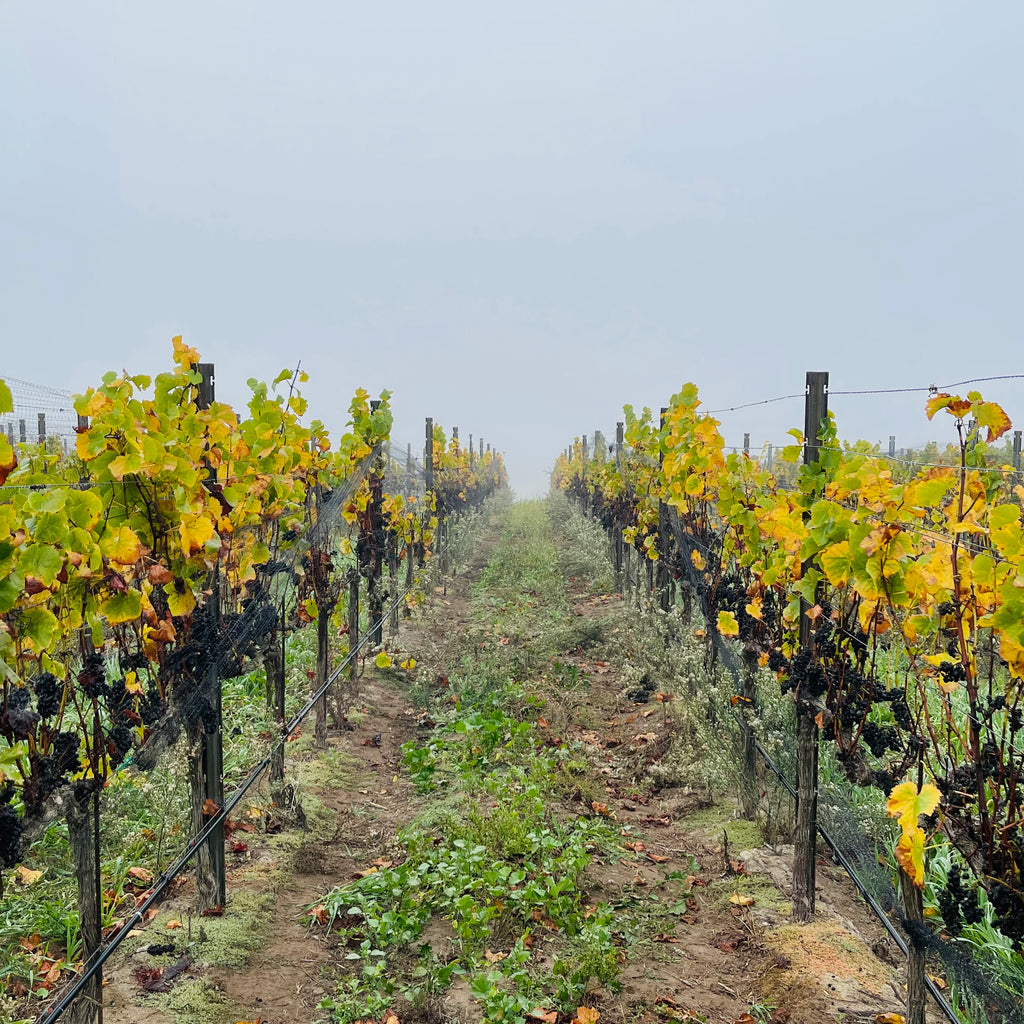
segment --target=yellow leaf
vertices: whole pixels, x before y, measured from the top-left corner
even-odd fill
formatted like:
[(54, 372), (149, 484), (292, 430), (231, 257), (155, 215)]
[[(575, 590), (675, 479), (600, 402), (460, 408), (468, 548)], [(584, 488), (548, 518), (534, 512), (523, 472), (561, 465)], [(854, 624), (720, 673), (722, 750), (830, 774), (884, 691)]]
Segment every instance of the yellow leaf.
[(906, 831), (901, 835), (895, 850), (895, 856), (897, 861), (916, 887), (924, 889), (924, 842), (925, 834), (923, 830), (915, 827), (912, 831)]
[(382, 651), (375, 657), (375, 664), (381, 670), (391, 668), (393, 664), (392, 660), (386, 651)]
[(100, 548), (109, 561), (122, 565), (129, 565), (135, 563), (141, 556), (141, 543), (138, 537), (131, 528), (126, 525), (121, 525), (117, 531), (110, 531), (100, 540)]
[(27, 886), (37, 883), (43, 876), (43, 870), (33, 870), (28, 868), (24, 865), (18, 865), (15, 872), (17, 881), (22, 885)]
[(739, 635), (739, 627), (734, 613), (726, 611), (721, 611), (718, 615), (717, 628), (719, 633), (724, 636), (733, 637)]
[(915, 783), (907, 781), (893, 788), (886, 802), (886, 812), (891, 817), (898, 818), (901, 826), (906, 831), (910, 828), (917, 828), (919, 816), (932, 814), (941, 802), (941, 794), (937, 787), (929, 783), (925, 783), (919, 792)]
[(417, 663), (414, 658), (410, 658), (400, 663), (400, 667), (405, 670), (410, 671), (415, 670)]
[(755, 901), (753, 897), (738, 894), (734, 894), (729, 898), (729, 902), (737, 906), (749, 906), (753, 905)]
[(595, 1024), (601, 1015), (598, 1010), (588, 1007), (582, 1006), (577, 1008), (575, 1020), (575, 1024)]
[(698, 571), (702, 571), (706, 568), (706, 564), (705, 560), (700, 552), (694, 549), (691, 553), (691, 560), (694, 566)]
[(181, 617), (190, 614), (197, 604), (195, 598), (190, 589), (185, 588), (182, 592), (178, 592), (173, 584), (169, 584), (164, 587), (164, 591), (167, 597), (168, 608), (173, 616)]
[(182, 552), (187, 557), (199, 550), (214, 537), (214, 522), (204, 514), (183, 513), (179, 527)]

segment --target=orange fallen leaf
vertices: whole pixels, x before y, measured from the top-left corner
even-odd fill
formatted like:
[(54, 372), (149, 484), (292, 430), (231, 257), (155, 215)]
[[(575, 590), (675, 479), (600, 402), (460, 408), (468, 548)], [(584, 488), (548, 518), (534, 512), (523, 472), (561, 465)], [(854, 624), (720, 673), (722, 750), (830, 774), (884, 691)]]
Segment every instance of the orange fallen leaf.
[(171, 930), (175, 929), (179, 929), (182, 927), (181, 920), (174, 919), (167, 922), (166, 928)]
[(735, 894), (729, 897), (729, 902), (737, 906), (749, 906), (753, 905), (755, 901), (753, 897), (737, 894)]
[(541, 1022), (544, 1024), (555, 1024), (558, 1015), (556, 1010), (546, 1010), (538, 1006), (533, 1009), (526, 1015), (528, 1019)]
[(595, 1009), (583, 1006), (577, 1008), (575, 1020), (575, 1024), (595, 1024), (601, 1014)]
[(659, 864), (668, 862), (670, 858), (666, 856), (654, 854), (647, 852), (647, 856), (653, 863)]

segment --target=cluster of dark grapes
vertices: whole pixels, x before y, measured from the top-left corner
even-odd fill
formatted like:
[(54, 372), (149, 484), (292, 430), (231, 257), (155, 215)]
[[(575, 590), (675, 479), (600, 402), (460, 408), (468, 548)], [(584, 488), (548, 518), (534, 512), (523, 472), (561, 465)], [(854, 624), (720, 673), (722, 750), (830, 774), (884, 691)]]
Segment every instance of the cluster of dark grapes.
[(864, 723), (861, 733), (861, 738), (875, 757), (882, 757), (887, 750), (900, 750), (900, 743), (897, 731), (891, 726), (882, 726), (869, 720)]
[(946, 928), (953, 936), (959, 935), (965, 926), (982, 922), (984, 915), (978, 900), (978, 894), (974, 885), (965, 885), (962, 873), (958, 866), (953, 865), (949, 871), (946, 886), (938, 895), (939, 908)]
[(993, 908), (1000, 931), (1010, 939), (1018, 951), (1024, 949), (1024, 901), (1019, 893), (1006, 884), (994, 883), (988, 888), (988, 898)]
[(31, 683), (32, 688), (36, 696), (36, 710), (43, 720), (51, 719), (59, 713), (65, 690), (64, 683), (51, 673), (44, 672), (35, 676)]
[(34, 734), (40, 719), (39, 714), (32, 708), (30, 692), (25, 688), (13, 687), (9, 691), (0, 715), (0, 733), (10, 742), (26, 740)]
[(95, 651), (86, 657), (82, 668), (78, 675), (77, 680), (84, 693), (90, 697), (102, 697), (107, 691), (105, 662), (101, 653)]
[(821, 697), (828, 691), (829, 681), (824, 669), (814, 658), (812, 651), (803, 649), (794, 654), (789, 667), (788, 675), (782, 679), (780, 686), (783, 694), (800, 687), (801, 702), (809, 704)]
[(15, 793), (13, 785), (9, 782), (0, 789), (0, 865), (9, 869), (18, 863), (21, 857), (21, 847), (22, 825), (17, 813), (11, 802)]

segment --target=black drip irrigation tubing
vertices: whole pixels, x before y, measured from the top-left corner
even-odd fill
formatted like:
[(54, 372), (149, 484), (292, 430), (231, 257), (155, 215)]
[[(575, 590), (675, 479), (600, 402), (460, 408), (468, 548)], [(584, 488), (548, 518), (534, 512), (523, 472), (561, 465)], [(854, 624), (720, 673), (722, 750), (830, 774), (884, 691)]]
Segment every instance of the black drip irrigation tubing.
[[(853, 866), (822, 824), (818, 823), (817, 828), (818, 833), (829, 847), (835, 859), (844, 869), (860, 893), (876, 916), (896, 943), (904, 955), (909, 955), (909, 947), (884, 910), (863, 884)], [(927, 973), (925, 979), (928, 990), (941, 1010), (952, 1024), (962, 1024), (961, 1019), (940, 991)], [(775, 764), (756, 736), (755, 745), (765, 764), (779, 780), (795, 801), (797, 797), (796, 791)]]
[[(393, 611), (397, 609), (417, 584), (415, 582), (403, 590), (390, 604), (375, 624), (368, 629), (342, 662), (285, 727), (280, 738), (260, 762), (255, 766), (222, 807), (191, 840), (179, 857), (165, 870), (154, 885), (150, 894), (121, 926), (117, 932), (55, 1003), (36, 1018), (36, 1024), (51, 1024), (58, 1019), (110, 957), (133, 928), (142, 921), (145, 914), (158, 900), (173, 881), (178, 877), (213, 831), (223, 823), (242, 798), (264, 773), (279, 749), (283, 747), (322, 697), (370, 640), (376, 628), (382, 627)], [(438, 552), (437, 559), (445, 552)]]

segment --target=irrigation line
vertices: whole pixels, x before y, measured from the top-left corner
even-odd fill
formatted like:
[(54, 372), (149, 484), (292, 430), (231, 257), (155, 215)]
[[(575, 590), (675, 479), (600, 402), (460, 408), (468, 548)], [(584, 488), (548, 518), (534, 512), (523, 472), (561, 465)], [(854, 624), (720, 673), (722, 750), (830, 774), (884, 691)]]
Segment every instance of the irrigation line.
[[(281, 749), (320, 699), (358, 655), (378, 627), (382, 628), (393, 611), (397, 609), (413, 589), (422, 582), (422, 578), (405, 588), (390, 604), (373, 627), (368, 629), (342, 662), (292, 719), (282, 732), (280, 738), (237, 788), (217, 814), (210, 818), (175, 861), (165, 870), (154, 885), (150, 894), (136, 909), (115, 934), (57, 1001), (36, 1019), (36, 1024), (51, 1024), (56, 1021), (100, 969), (168, 887), (178, 876), (209, 837), (227, 818), (248, 791), (260, 778), (270, 765), (272, 757)], [(440, 565), (439, 561), (433, 559), (427, 575), (432, 575), (434, 565)], [(436, 557), (440, 558), (444, 551), (439, 551)]]
[[(829, 847), (834, 857), (844, 869), (862, 896), (905, 956), (909, 954), (909, 948), (907, 943), (889, 918), (886, 912), (863, 884), (853, 866), (823, 825), (819, 822), (817, 826), (818, 833)], [(926, 974), (926, 983), (928, 990), (941, 1010), (952, 1024), (962, 1024), (961, 1019), (942, 994), (930, 976)], [(776, 765), (755, 735), (755, 745), (765, 764), (779, 780), (795, 801), (797, 797), (796, 791)]]

